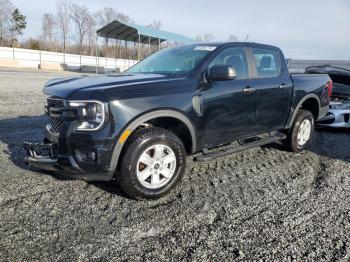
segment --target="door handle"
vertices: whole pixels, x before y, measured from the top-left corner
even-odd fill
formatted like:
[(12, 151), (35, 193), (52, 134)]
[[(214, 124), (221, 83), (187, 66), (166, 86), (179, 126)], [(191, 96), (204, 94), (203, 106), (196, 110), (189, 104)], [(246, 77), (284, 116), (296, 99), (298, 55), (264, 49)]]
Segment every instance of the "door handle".
[(250, 94), (256, 91), (256, 89), (251, 87), (247, 87), (243, 89), (243, 92), (247, 94)]
[(287, 89), (293, 86), (289, 85), (282, 83), (284, 84), (282, 84), (278, 87), (281, 89)]

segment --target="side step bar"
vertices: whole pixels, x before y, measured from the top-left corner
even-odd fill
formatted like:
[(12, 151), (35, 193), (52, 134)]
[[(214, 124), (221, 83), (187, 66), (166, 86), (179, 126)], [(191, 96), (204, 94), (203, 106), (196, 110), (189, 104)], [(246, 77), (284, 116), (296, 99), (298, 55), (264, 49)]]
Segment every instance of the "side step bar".
[[(278, 132), (273, 133), (275, 134), (266, 134), (238, 141), (238, 145), (234, 145), (226, 147), (222, 149), (214, 149), (209, 151), (208, 149), (203, 150), (203, 155), (197, 156), (195, 159), (196, 161), (203, 162), (211, 160), (220, 157), (243, 151), (252, 148), (264, 145), (269, 144), (283, 140), (287, 137), (285, 134)], [(209, 152), (212, 151), (214, 152)]]

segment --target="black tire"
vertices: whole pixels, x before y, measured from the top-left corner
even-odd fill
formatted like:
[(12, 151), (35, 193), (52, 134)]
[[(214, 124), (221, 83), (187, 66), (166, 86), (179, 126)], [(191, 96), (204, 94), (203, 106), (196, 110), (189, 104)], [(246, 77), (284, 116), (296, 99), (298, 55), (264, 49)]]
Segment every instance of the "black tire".
[[(292, 152), (299, 152), (305, 149), (306, 146), (308, 145), (312, 138), (315, 126), (315, 122), (314, 117), (312, 113), (306, 110), (299, 110), (295, 118), (295, 120), (291, 129), (290, 129), (284, 142), (286, 149)], [(306, 120), (309, 120), (311, 124), (311, 132), (309, 140), (304, 144), (300, 144), (298, 141), (298, 135), (301, 124)]]
[[(178, 184), (184, 174), (186, 166), (186, 152), (183, 144), (177, 136), (171, 132), (165, 129), (152, 127), (138, 130), (133, 133), (125, 146), (126, 148), (122, 157), (120, 171), (117, 175), (117, 181), (125, 193), (131, 198), (140, 200), (147, 199), (154, 199), (159, 198), (165, 195)], [(162, 187), (155, 189), (148, 188), (141, 183), (137, 176), (138, 161), (141, 156), (148, 148), (154, 145), (165, 145), (171, 149), (175, 155), (176, 160), (175, 171), (169, 181)]]

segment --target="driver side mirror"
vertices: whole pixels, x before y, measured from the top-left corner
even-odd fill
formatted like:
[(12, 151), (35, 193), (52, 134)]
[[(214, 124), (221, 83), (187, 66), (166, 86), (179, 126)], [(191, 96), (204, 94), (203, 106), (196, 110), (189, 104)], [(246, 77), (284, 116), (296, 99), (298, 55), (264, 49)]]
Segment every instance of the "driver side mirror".
[(217, 81), (221, 81), (234, 80), (237, 76), (237, 74), (235, 70), (232, 66), (228, 65), (215, 65), (209, 69), (208, 76), (208, 80)]

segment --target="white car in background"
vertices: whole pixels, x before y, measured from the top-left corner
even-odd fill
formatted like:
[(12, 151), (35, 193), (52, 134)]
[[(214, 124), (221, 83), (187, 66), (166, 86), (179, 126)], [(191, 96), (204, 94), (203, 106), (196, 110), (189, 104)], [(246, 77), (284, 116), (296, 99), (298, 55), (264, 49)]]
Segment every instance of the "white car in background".
[(324, 117), (318, 122), (318, 127), (346, 128), (350, 128), (350, 70), (342, 68), (325, 65), (326, 66), (314, 66), (306, 68), (305, 73), (316, 74), (328, 74), (333, 82), (332, 102), (330, 104), (330, 108), (328, 114)]

